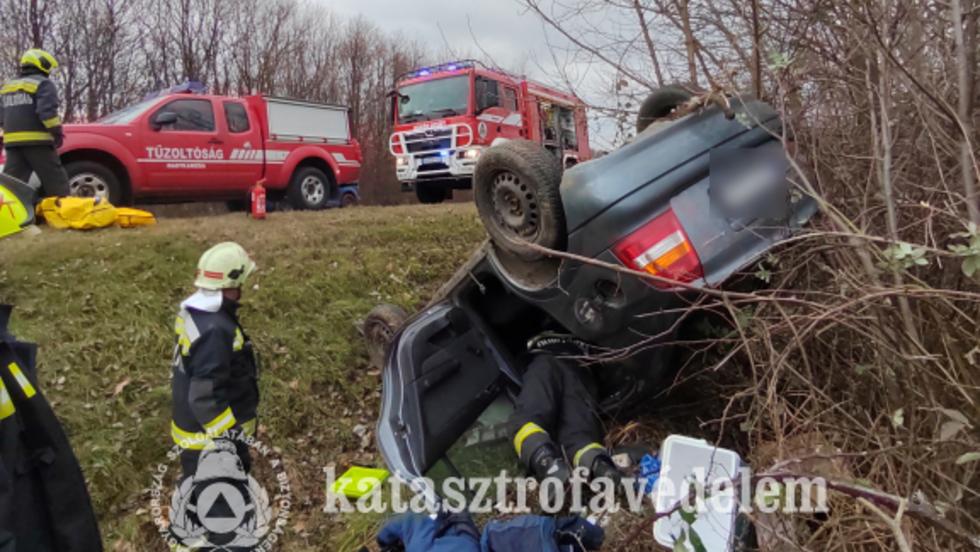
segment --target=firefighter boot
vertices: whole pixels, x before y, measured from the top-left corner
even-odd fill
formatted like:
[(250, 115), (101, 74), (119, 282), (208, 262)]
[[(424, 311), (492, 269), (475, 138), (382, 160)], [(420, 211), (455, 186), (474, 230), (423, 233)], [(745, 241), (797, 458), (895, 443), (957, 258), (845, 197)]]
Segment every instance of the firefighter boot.
[(589, 469), (589, 472), (593, 480), (597, 479), (608, 478), (616, 485), (617, 490), (620, 485), (622, 478), (622, 473), (608, 454), (601, 454), (596, 457)]
[(537, 480), (542, 481), (548, 478), (557, 478), (563, 485), (570, 479), (570, 470), (557, 446), (549, 441), (541, 445), (531, 452), (530, 452), (527, 463), (529, 469)]
[(587, 469), (590, 480), (605, 479), (611, 480), (618, 490), (622, 477), (622, 473), (616, 465), (607, 451), (599, 443), (592, 443), (581, 449), (575, 456), (575, 465), (578, 467), (583, 467)]

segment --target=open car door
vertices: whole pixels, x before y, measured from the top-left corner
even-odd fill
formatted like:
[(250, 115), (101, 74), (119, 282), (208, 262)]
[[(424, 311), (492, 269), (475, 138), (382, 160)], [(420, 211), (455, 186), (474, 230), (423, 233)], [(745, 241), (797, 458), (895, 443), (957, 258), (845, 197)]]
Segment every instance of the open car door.
[(502, 396), (513, 377), (507, 354), (476, 314), (447, 300), (427, 309), (409, 321), (394, 338), (389, 349), (383, 373), (383, 398), (377, 433), (379, 448), (390, 470), (417, 491), (424, 491), (434, 505), (440, 500), (434, 489), (426, 489), (423, 477), (471, 427), (497, 398)]

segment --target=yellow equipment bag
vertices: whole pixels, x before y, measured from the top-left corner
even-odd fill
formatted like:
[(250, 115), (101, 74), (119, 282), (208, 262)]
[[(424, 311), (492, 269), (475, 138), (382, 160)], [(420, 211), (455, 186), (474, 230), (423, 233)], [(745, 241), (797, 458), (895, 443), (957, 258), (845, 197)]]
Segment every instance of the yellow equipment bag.
[(50, 226), (60, 229), (68, 228), (82, 230), (101, 228), (116, 225), (125, 228), (150, 225), (155, 223), (155, 219), (151, 213), (136, 209), (115, 207), (107, 201), (96, 198), (68, 197), (50, 197), (43, 199), (39, 206), (39, 211)]
[(33, 191), (28, 185), (14, 178), (4, 174), (0, 174), (0, 238), (20, 232), (22, 228), (34, 223)]
[(71, 197), (50, 197), (42, 200), (39, 206), (40, 213), (50, 226), (60, 229), (68, 228), (86, 230), (114, 225), (116, 217), (116, 209), (109, 202), (95, 198)]
[(154, 215), (150, 212), (137, 209), (122, 207), (116, 207), (116, 224), (123, 228), (129, 228), (152, 225), (156, 223)]

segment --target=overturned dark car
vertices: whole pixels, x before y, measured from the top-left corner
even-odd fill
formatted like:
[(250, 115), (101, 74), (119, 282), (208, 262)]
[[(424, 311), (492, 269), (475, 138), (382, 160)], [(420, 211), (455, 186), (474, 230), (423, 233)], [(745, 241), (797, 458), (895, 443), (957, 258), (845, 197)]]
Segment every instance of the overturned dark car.
[[(474, 182), (475, 201), (490, 238), (420, 312), (404, 321), (395, 307), (381, 306), (365, 319), (364, 333), (376, 348), (387, 346), (383, 358), (383, 397), (377, 432), (379, 448), (390, 470), (404, 480), (421, 484), (423, 476), (458, 475), (464, 461), (458, 451), (489, 443), (502, 444), (498, 453), (483, 451), (467, 456), (483, 463), (495, 458), (514, 460), (504, 422), (520, 389), (528, 338), (548, 330), (565, 332), (616, 354), (596, 372), (602, 409), (611, 414), (661, 392), (671, 371), (670, 347), (650, 345), (674, 341), (685, 309), (703, 289), (721, 287), (732, 274), (757, 260), (815, 214), (816, 204), (790, 184), (780, 122), (775, 110), (760, 101), (731, 99), (667, 121), (647, 122), (670, 113), (678, 105), (695, 101), (674, 88), (657, 92), (643, 105), (637, 138), (615, 152), (564, 171), (551, 153), (532, 142), (510, 141), (491, 148), (480, 158)], [(641, 278), (613, 268), (638, 270), (656, 277)]]

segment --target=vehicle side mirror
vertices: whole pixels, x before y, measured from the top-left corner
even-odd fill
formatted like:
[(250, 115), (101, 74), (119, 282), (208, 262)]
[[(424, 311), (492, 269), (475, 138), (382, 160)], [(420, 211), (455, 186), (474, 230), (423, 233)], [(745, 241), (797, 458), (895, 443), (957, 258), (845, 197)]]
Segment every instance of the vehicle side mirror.
[(155, 130), (160, 130), (163, 126), (174, 124), (178, 121), (178, 116), (175, 112), (165, 111), (156, 115), (153, 120), (152, 123)]

